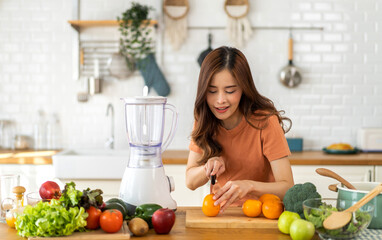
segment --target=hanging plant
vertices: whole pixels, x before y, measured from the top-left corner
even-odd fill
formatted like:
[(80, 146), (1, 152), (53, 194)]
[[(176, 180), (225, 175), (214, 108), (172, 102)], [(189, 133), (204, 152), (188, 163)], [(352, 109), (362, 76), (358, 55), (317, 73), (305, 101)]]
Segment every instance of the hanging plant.
[(117, 19), (121, 21), (119, 29), (121, 33), (120, 44), (120, 52), (125, 58), (129, 69), (134, 70), (137, 68), (140, 72), (148, 89), (154, 88), (159, 96), (167, 96), (170, 92), (170, 87), (165, 77), (157, 63), (154, 55), (155, 51), (155, 47), (152, 33), (153, 29), (150, 25), (150, 20), (148, 16), (149, 11), (154, 9), (152, 7), (146, 6), (133, 2), (132, 7), (123, 13), (122, 18)]
[(132, 2), (132, 7), (128, 9), (122, 14), (122, 18), (118, 17), (116, 18), (121, 21), (120, 25), (119, 30), (121, 34), (120, 43), (120, 53), (125, 57), (127, 65), (130, 70), (135, 70), (137, 62), (143, 59), (148, 55), (154, 53), (155, 49), (154, 41), (152, 37), (152, 27), (150, 27), (150, 20), (148, 16), (149, 11), (155, 9), (153, 7), (142, 5), (136, 2)]

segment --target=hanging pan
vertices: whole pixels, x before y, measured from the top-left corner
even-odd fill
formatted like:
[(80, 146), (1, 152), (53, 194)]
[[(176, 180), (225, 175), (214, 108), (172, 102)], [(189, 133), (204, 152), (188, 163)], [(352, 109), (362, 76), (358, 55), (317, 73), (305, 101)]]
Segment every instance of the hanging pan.
[(296, 87), (297, 86), (301, 83), (302, 79), (301, 72), (293, 63), (293, 40), (291, 32), (290, 35), (288, 45), (288, 65), (286, 66), (280, 71), (279, 76), (281, 83), (287, 87), (292, 88)]
[(202, 52), (200, 54), (197, 60), (199, 64), (199, 66), (201, 66), (203, 61), (208, 54), (212, 51), (213, 51), (212, 47), (211, 46), (212, 39), (212, 35), (210, 32), (208, 35), (208, 48)]

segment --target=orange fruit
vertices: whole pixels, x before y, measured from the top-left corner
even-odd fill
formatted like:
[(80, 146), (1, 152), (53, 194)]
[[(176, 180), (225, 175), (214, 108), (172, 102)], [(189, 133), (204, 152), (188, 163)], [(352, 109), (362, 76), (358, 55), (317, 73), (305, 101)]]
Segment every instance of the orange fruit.
[(266, 200), (268, 201), (264, 201), (262, 205), (262, 212), (265, 217), (269, 219), (278, 219), (281, 214), (284, 210), (284, 206), (282, 202), (277, 200)]
[(262, 195), (261, 195), (259, 199), (263, 204), (264, 202), (265, 201), (270, 200), (274, 200), (281, 201), (281, 199), (276, 195), (267, 193)]
[(209, 194), (207, 195), (206, 195), (203, 201), (202, 210), (205, 215), (210, 217), (214, 217), (214, 216), (218, 215), (218, 214), (220, 210), (220, 205), (214, 206), (215, 200), (213, 200), (213, 194)]
[(256, 217), (260, 215), (262, 211), (262, 202), (258, 200), (251, 199), (247, 199), (242, 206), (242, 209), (245, 215), (249, 217)]

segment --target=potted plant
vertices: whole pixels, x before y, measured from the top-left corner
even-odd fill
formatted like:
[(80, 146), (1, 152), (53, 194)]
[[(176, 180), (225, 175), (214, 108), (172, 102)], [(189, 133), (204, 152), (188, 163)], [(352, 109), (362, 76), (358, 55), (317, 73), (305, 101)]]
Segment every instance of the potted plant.
[(155, 52), (155, 42), (153, 38), (152, 28), (150, 25), (150, 20), (148, 16), (150, 10), (154, 10), (153, 8), (136, 2), (132, 2), (132, 7), (122, 13), (122, 18), (118, 17), (120, 24), (119, 30), (121, 34), (120, 43), (120, 53), (126, 58), (127, 67), (131, 70), (138, 68), (144, 78), (145, 84), (150, 89), (152, 86), (160, 96), (166, 96), (170, 93), (170, 88), (164, 76), (156, 62), (154, 54)]

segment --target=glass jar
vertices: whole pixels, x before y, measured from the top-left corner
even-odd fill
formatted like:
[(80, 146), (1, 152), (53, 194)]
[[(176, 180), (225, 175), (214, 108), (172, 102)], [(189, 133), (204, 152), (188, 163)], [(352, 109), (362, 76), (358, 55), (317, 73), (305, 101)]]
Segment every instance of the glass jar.
[(12, 208), (6, 211), (6, 222), (11, 228), (15, 228), (15, 223), (18, 215), (23, 213), (24, 207), (24, 196), (25, 188), (22, 186), (17, 186), (13, 188), (13, 192), (15, 195), (15, 199), (13, 199)]

